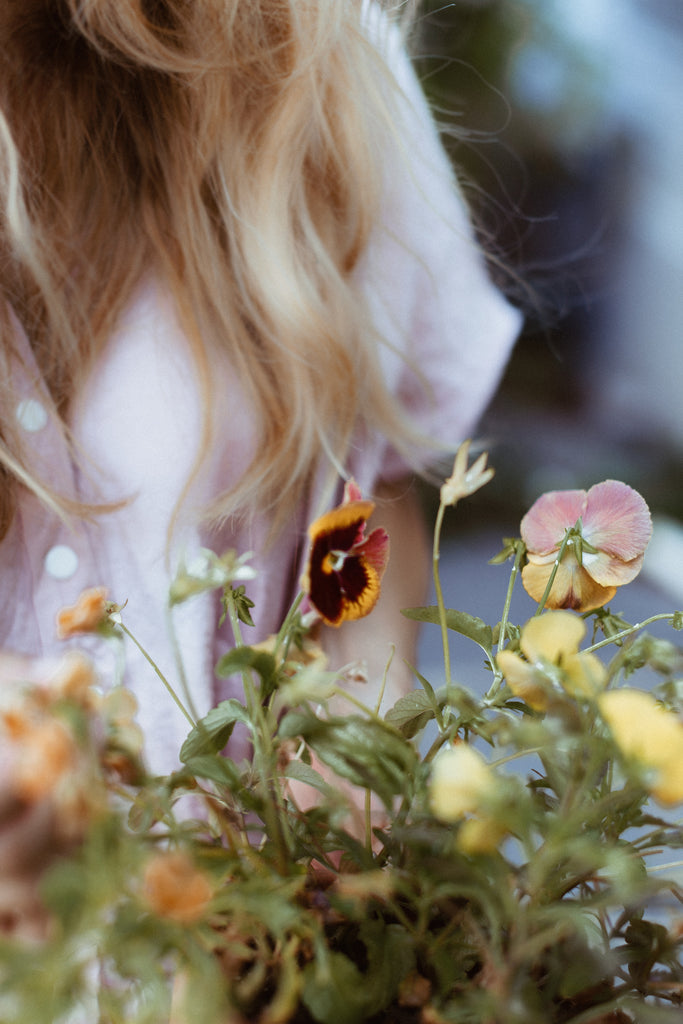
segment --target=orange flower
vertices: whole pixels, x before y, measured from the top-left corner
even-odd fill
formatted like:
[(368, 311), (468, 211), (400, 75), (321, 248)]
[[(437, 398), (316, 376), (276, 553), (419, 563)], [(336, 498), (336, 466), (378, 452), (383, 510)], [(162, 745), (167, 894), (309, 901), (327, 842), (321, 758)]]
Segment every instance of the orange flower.
[(144, 874), (144, 895), (146, 903), (155, 914), (182, 923), (188, 923), (198, 920), (203, 914), (213, 895), (212, 887), (207, 876), (199, 870), (185, 853), (178, 851), (158, 853), (147, 863)]
[(353, 481), (346, 485), (342, 504), (317, 519), (309, 528), (311, 543), (308, 562), (302, 581), (302, 586), (314, 608), (328, 625), (339, 626), (342, 622), (363, 617), (373, 609), (379, 597), (381, 581), (389, 556), (389, 539), (385, 529), (377, 528), (365, 538), (365, 526), (375, 507), (372, 501), (362, 500), (360, 490)]
[(57, 638), (66, 639), (76, 634), (94, 632), (103, 621), (107, 613), (106, 590), (100, 586), (82, 591), (75, 605), (63, 608), (57, 615)]
[(15, 742), (14, 761), (11, 772), (13, 787), (19, 797), (28, 802), (36, 802), (54, 793), (61, 780), (75, 768), (78, 758), (78, 749), (73, 737), (64, 724), (53, 718), (34, 719), (18, 710), (6, 712), (3, 716), (3, 723), (10, 739)]
[[(653, 530), (647, 504), (637, 492), (623, 482), (607, 480), (587, 490), (550, 491), (539, 498), (521, 521), (521, 535), (527, 549), (528, 564), (522, 570), (523, 585), (533, 600), (542, 601), (553, 571), (555, 575), (546, 603), (547, 608), (570, 608), (583, 612), (603, 606), (615, 596), (618, 587), (632, 581), (641, 569), (644, 553)], [(555, 571), (555, 564), (562, 548), (562, 556)]]

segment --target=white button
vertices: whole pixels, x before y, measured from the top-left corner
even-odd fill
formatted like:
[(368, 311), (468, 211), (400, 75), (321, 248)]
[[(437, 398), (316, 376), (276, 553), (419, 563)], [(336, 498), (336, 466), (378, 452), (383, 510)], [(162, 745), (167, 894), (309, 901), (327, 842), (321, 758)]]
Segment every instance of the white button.
[(27, 432), (37, 432), (41, 430), (46, 426), (48, 419), (48, 414), (46, 409), (42, 403), (35, 399), (29, 398), (19, 402), (16, 408), (15, 413), (18, 422)]
[(78, 557), (75, 551), (71, 548), (65, 545), (56, 545), (50, 549), (45, 557), (44, 562), (46, 572), (55, 579), (62, 580), (70, 579), (75, 573), (78, 567)]

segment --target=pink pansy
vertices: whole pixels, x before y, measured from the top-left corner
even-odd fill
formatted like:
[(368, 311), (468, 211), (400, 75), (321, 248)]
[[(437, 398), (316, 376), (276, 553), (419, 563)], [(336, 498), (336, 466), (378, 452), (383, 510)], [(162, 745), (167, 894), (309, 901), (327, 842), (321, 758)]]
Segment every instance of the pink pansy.
[(571, 608), (583, 612), (602, 606), (613, 598), (618, 587), (632, 581), (641, 569), (645, 550), (652, 532), (651, 518), (647, 504), (637, 492), (623, 482), (607, 480), (588, 489), (548, 492), (539, 498), (521, 521), (521, 535), (527, 549), (528, 562), (522, 572), (523, 585), (533, 600), (542, 601), (567, 531), (571, 530), (549, 594), (545, 603), (548, 608)]

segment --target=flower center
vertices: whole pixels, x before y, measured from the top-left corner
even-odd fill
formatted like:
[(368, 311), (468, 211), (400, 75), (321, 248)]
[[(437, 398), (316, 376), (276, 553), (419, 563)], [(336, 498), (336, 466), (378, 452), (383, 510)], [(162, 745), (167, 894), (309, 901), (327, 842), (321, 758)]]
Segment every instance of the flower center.
[(330, 551), (325, 556), (322, 563), (322, 571), (327, 574), (341, 571), (343, 567), (348, 553), (343, 551)]

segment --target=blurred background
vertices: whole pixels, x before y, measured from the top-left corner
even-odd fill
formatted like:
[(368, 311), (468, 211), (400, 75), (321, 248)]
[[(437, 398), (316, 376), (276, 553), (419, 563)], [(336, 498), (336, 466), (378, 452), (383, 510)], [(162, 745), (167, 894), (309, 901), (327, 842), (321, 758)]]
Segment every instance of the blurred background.
[(543, 490), (586, 487), (609, 477), (626, 481), (642, 493), (654, 514), (655, 530), (640, 580), (620, 591), (613, 607), (633, 616), (683, 606), (683, 0), (458, 0), (457, 4), (425, 0), (413, 48), (424, 87), (445, 128), (445, 140), (465, 188), (484, 246), (494, 254), (492, 269), (505, 291), (526, 310), (527, 323), (497, 395), (479, 428), (497, 471), (494, 481), (451, 515), (452, 538), (448, 542), (450, 605), (491, 619), (489, 583), (482, 583), (481, 609), (476, 608), (476, 577), (495, 572), (502, 606), (507, 573), (484, 563), (498, 551), (500, 536), (518, 534), (520, 517)]

